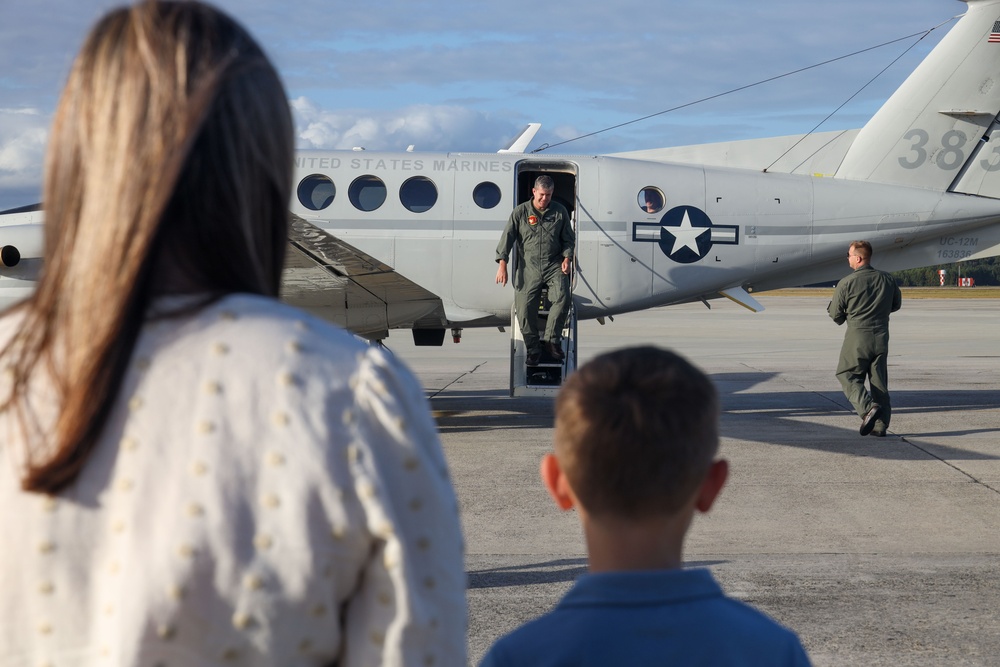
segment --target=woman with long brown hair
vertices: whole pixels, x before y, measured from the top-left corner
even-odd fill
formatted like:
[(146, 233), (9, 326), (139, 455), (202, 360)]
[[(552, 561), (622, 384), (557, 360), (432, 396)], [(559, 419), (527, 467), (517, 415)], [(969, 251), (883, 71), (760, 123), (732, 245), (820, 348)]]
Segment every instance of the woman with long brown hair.
[(293, 155), (293, 129), (285, 91), (274, 68), (250, 35), (229, 17), (203, 3), (151, 1), (110, 12), (93, 28), (73, 65), (54, 120), (45, 169), (45, 266), (35, 295), (0, 318), (0, 446), (5, 464), (0, 472), (0, 663), (45, 665), (134, 664), (465, 664), (465, 612), (461, 538), (454, 495), (422, 390), (409, 372), (379, 350), (276, 300), (284, 258)]

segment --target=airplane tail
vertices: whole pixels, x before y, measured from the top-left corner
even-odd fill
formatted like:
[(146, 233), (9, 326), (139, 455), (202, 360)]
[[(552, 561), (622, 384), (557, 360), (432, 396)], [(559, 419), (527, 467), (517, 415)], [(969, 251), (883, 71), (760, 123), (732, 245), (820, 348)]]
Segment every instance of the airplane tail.
[(967, 193), (1000, 198), (1000, 132), (997, 117), (1000, 112), (1000, 0), (965, 0), (969, 6), (967, 12), (858, 134), (836, 173), (835, 177)]

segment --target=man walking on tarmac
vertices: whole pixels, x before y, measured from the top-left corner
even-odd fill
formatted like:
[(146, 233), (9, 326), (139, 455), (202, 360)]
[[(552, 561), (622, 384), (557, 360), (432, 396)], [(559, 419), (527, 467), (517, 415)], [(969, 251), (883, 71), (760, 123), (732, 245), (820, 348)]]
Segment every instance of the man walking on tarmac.
[[(871, 267), (872, 247), (868, 241), (856, 241), (851, 243), (848, 257), (853, 273), (840, 280), (828, 308), (830, 317), (839, 325), (846, 321), (848, 326), (845, 336), (836, 373), (846, 395), (862, 420), (859, 433), (863, 435), (885, 436), (891, 414), (887, 367), (890, 313), (901, 308), (901, 292), (895, 280), (889, 273)], [(870, 378), (870, 393), (865, 386), (866, 376)]]
[[(560, 337), (568, 311), (571, 296), (568, 277), (571, 269), (575, 238), (568, 212), (564, 206), (552, 200), (554, 181), (550, 176), (542, 175), (536, 179), (532, 192), (532, 199), (514, 207), (496, 250), (496, 260), (499, 265), (496, 277), (496, 284), (506, 285), (508, 280), (507, 266), (512, 248), (516, 244), (519, 259), (514, 273), (515, 305), (527, 353), (527, 365), (534, 366), (540, 362), (543, 345), (548, 354), (557, 362), (564, 359)], [(542, 290), (544, 285), (548, 285), (548, 298), (551, 303), (543, 341), (539, 339), (538, 314)]]

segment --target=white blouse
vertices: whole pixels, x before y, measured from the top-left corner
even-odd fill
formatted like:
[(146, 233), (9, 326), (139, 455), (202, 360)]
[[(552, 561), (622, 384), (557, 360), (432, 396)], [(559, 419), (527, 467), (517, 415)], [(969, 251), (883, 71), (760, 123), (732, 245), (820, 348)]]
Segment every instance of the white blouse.
[[(466, 614), (462, 539), (455, 496), (422, 388), (400, 362), (327, 323), (271, 299), (234, 294), (193, 315), (153, 320), (145, 326), (103, 435), (76, 482), (55, 498), (20, 491), (25, 448), (12, 414), (0, 413), (0, 665), (40, 667), (127, 665), (158, 667), (214, 665), (466, 665)], [(21, 317), (0, 317), (0, 346), (12, 337)]]

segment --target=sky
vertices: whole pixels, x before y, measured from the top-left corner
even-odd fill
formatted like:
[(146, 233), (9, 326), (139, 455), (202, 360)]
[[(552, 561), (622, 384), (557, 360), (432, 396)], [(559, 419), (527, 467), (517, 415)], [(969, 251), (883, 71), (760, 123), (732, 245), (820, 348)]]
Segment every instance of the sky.
[[(845, 105), (816, 131), (861, 127), (940, 39), (967, 5), (959, 0), (839, 0), (826, 2), (721, 0), (577, 0), (573, 2), (374, 0), (361, 3), (336, 0), (219, 0), (215, 3), (246, 26), (272, 58), (284, 80), (295, 118), (298, 148), (394, 150), (493, 152), (507, 145), (529, 121), (543, 124), (529, 148), (556, 154), (595, 154), (810, 132), (841, 105)], [(0, 0), (0, 210), (39, 201), (48, 128), (69, 67), (89, 27), (107, 10), (122, 3), (109, 0)], [(724, 93), (913, 34), (917, 36), (730, 94)], [(714, 96), (720, 97), (666, 113), (660, 112)]]

